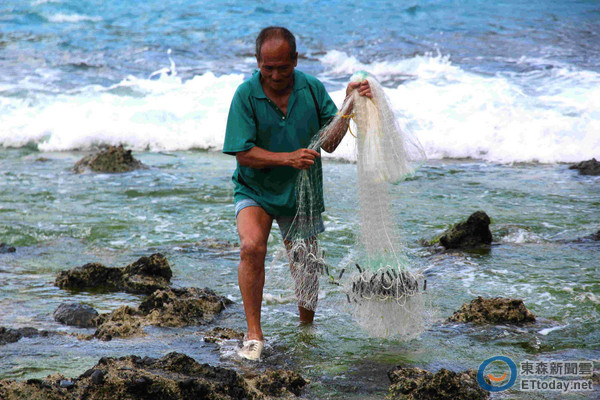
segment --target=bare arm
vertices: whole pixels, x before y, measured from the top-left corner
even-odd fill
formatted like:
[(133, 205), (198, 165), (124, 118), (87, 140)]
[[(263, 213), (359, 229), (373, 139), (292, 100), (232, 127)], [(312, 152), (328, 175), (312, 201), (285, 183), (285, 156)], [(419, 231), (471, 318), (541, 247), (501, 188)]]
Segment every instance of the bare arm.
[[(338, 146), (344, 137), (348, 129), (350, 118), (340, 118), (335, 126), (333, 126), (329, 132), (328, 136), (321, 146), (322, 149), (331, 154)], [(354, 82), (349, 83), (346, 92), (346, 99), (348, 99), (354, 89), (358, 89), (359, 95), (369, 97), (367, 98), (372, 98), (371, 90), (368, 81)], [(354, 105), (351, 99), (351, 103), (347, 113), (351, 114)]]
[(281, 166), (289, 166), (298, 169), (307, 169), (314, 164), (315, 157), (321, 157), (318, 152), (314, 150), (303, 148), (297, 150), (293, 152), (271, 152), (256, 146), (246, 151), (236, 153), (236, 158), (240, 165), (246, 166), (252, 168), (258, 169)]

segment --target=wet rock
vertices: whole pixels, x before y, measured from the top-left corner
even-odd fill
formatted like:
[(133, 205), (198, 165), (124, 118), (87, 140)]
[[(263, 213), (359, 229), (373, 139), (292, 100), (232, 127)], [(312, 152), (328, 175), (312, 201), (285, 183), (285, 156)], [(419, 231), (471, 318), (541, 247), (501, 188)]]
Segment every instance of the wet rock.
[(569, 166), (569, 169), (574, 169), (578, 170), (580, 175), (591, 175), (596, 176), (600, 175), (600, 162), (593, 158), (592, 159), (585, 161), (580, 162), (576, 164)]
[(127, 172), (139, 169), (147, 168), (138, 160), (133, 157), (131, 150), (125, 150), (122, 145), (118, 146), (111, 146), (94, 154), (89, 155), (84, 157), (76, 163), (73, 169), (78, 173), (82, 173), (89, 169), (94, 172), (115, 173)]
[(388, 393), (388, 399), (419, 400), (470, 400), (485, 399), (489, 398), (489, 393), (480, 387), (477, 381), (477, 371), (470, 369), (466, 371), (458, 373), (443, 369), (434, 374), (428, 371), (417, 368), (405, 368), (399, 366), (387, 373), (392, 384), (389, 388)]
[(211, 322), (217, 314), (224, 310), (227, 305), (232, 304), (231, 300), (218, 295), (208, 288), (203, 289), (195, 288), (184, 288), (182, 289), (175, 289), (157, 290), (145, 299), (137, 309), (127, 306), (123, 306), (110, 313), (102, 314), (96, 318), (97, 329), (93, 336), (103, 340), (110, 340), (116, 337), (129, 337), (143, 335), (143, 327), (150, 325), (169, 327), (179, 327), (191, 325), (202, 325)]
[(231, 300), (219, 295), (207, 288), (202, 289), (193, 287), (191, 288), (159, 290), (150, 295), (140, 304), (139, 309), (146, 317), (149, 322), (154, 325), (176, 327), (190, 325), (198, 325), (205, 324), (209, 322), (228, 305), (233, 303)]
[(134, 308), (127, 306), (122, 306), (110, 313), (102, 314), (96, 318), (97, 331), (91, 336), (106, 341), (108, 341), (115, 337), (124, 337), (142, 336), (144, 323), (143, 316)]
[(60, 380), (59, 386), (62, 388), (70, 388), (74, 386), (74, 383), (72, 381), (68, 380)]
[(54, 319), (58, 322), (68, 325), (86, 328), (94, 327), (96, 326), (95, 319), (99, 314), (95, 309), (88, 305), (80, 303), (61, 303), (53, 313)]
[(94, 370), (94, 371), (90, 376), (92, 382), (96, 385), (100, 385), (104, 383), (104, 377), (106, 373), (102, 370)]
[(522, 300), (518, 299), (500, 298), (500, 297), (488, 299), (482, 297), (478, 297), (470, 302), (462, 305), (461, 309), (455, 312), (449, 319), (449, 321), (456, 322), (471, 322), (479, 324), (498, 324), (511, 323), (513, 324), (531, 322), (535, 322), (535, 315), (526, 308)]
[(0, 327), (0, 345), (4, 345), (8, 343), (13, 343), (19, 341), (21, 338), (26, 337), (47, 336), (51, 334), (51, 332), (43, 330), (38, 330), (31, 327), (27, 327), (15, 329), (3, 327)]
[(12, 343), (16, 342), (22, 338), (23, 336), (18, 330), (4, 327), (0, 327), (0, 345), (3, 345), (8, 343)]
[(276, 398), (282, 398), (289, 394), (290, 392), (297, 396), (300, 396), (302, 389), (309, 383), (304, 378), (295, 372), (290, 370), (267, 370), (266, 372), (256, 378), (253, 383), (257, 389), (269, 396), (272, 396)]
[(11, 253), (16, 251), (16, 248), (5, 243), (0, 243), (0, 254), (7, 253)]
[(205, 333), (204, 337), (204, 341), (212, 343), (219, 342), (225, 340), (237, 340), (242, 341), (244, 337), (244, 333), (230, 328), (215, 327), (211, 330)]
[[(178, 353), (170, 353), (160, 359), (153, 359), (130, 356), (118, 358), (103, 357), (94, 368), (90, 369), (76, 379), (69, 380), (59, 375), (53, 375), (46, 378), (19, 382), (8, 380), (0, 380), (0, 398), (20, 400), (29, 399), (112, 399), (143, 400), (150, 399), (167, 400), (173, 399), (184, 400), (209, 399), (214, 400), (253, 399), (288, 398), (293, 398), (305, 384), (300, 376), (290, 371), (269, 371), (266, 377), (261, 376), (249, 380), (233, 370), (198, 363), (188, 356)], [(253, 382), (271, 382), (261, 384), (268, 392), (263, 392)], [(63, 381), (73, 382), (73, 386), (61, 387)], [(93, 377), (101, 373), (102, 379)]]
[(55, 283), (60, 289), (83, 290), (89, 290), (103, 292), (121, 291), (139, 294), (149, 294), (158, 289), (168, 288), (172, 274), (168, 261), (162, 254), (157, 253), (147, 257), (142, 257), (135, 262), (124, 267), (116, 268), (110, 268), (98, 263), (89, 263), (73, 269), (60, 272), (56, 279)]
[(588, 242), (596, 242), (600, 241), (600, 230), (598, 230), (598, 231), (594, 233), (575, 240), (573, 241), (577, 243)]
[(447, 249), (469, 249), (491, 244), (492, 240), (492, 235), (489, 228), (490, 222), (489, 216), (484, 211), (478, 211), (470, 215), (468, 219), (455, 225), (444, 232), (439, 238), (439, 243)]

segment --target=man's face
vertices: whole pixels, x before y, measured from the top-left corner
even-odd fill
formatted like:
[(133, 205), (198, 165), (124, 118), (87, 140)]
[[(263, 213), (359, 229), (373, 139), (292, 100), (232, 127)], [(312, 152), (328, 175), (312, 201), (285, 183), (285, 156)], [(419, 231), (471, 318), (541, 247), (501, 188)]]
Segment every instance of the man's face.
[(288, 43), (284, 40), (278, 38), (270, 39), (263, 43), (261, 50), (261, 58), (257, 57), (257, 63), (260, 70), (263, 85), (274, 92), (285, 92), (293, 83), (293, 73), (297, 63), (297, 52), (293, 60), (290, 56), (290, 48)]

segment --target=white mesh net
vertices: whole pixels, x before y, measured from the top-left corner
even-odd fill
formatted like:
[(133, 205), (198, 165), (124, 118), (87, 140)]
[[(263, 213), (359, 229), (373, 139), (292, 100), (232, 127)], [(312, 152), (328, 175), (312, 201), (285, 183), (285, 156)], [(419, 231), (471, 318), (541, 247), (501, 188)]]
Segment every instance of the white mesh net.
[[(317, 150), (330, 136), (338, 134), (340, 118), (352, 118), (350, 132), (356, 136), (360, 217), (360, 246), (364, 249), (365, 259), (356, 264), (356, 273), (347, 273), (343, 286), (348, 301), (353, 307), (353, 316), (371, 335), (413, 337), (423, 331), (425, 324), (425, 314), (423, 292), (423, 277), (411, 271), (407, 259), (401, 249), (399, 237), (392, 220), (389, 185), (403, 179), (413, 171), (411, 164), (424, 160), (424, 153), (419, 143), (400, 128), (383, 89), (377, 81), (365, 73), (357, 73), (352, 81), (368, 81), (373, 95), (372, 99), (359, 95), (357, 89), (346, 99), (339, 113), (322, 130), (310, 147)], [(321, 203), (317, 204), (322, 187), (321, 171), (316, 167), (300, 171), (297, 184), (298, 212), (294, 220), (292, 232), (286, 241), (292, 273), (295, 283), (295, 293), (300, 305), (313, 311), (317, 305), (320, 274), (330, 274), (313, 234), (318, 230)]]

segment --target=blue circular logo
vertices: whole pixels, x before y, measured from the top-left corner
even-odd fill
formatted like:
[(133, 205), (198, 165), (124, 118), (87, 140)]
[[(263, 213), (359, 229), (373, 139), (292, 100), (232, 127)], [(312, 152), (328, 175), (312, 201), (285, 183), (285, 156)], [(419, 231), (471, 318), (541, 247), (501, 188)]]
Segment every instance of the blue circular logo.
[[(481, 388), (491, 392), (498, 392), (503, 391), (511, 387), (515, 384), (517, 376), (517, 368), (513, 360), (505, 356), (495, 356), (484, 361), (479, 367), (477, 375), (477, 380)], [(488, 384), (484, 378), (485, 368), (494, 361), (500, 361), (506, 363), (510, 371), (510, 377), (507, 383), (505, 383), (499, 386), (493, 386), (492, 384)], [(499, 383), (505, 381), (508, 375), (506, 372), (501, 376), (499, 378), (489, 373), (487, 376), (492, 383)]]

